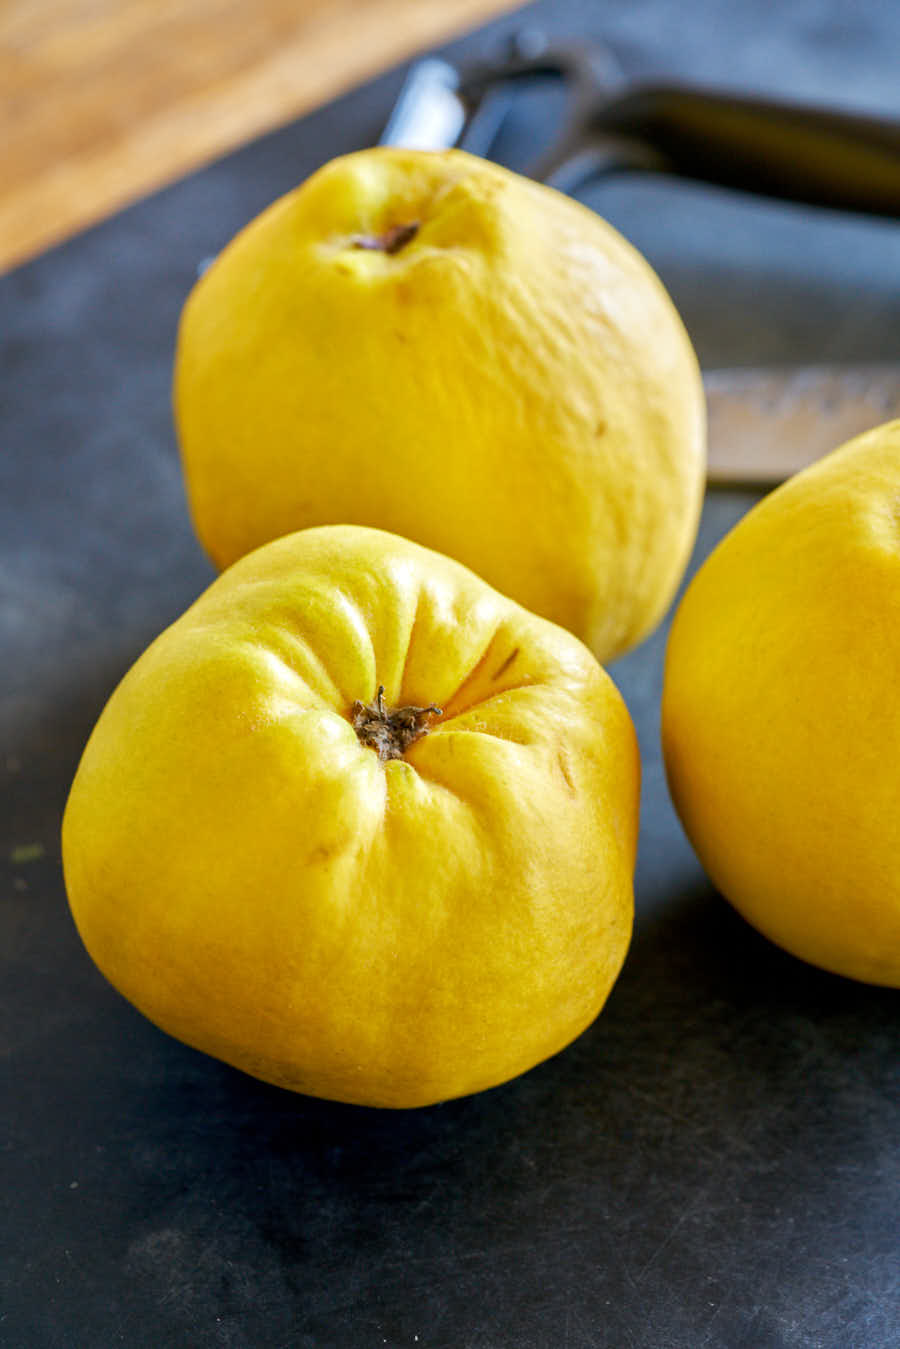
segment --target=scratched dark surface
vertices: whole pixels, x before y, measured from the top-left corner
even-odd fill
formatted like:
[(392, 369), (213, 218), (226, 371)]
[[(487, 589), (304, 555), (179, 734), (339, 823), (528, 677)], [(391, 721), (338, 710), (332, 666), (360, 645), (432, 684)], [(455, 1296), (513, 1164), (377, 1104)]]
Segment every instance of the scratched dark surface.
[[(900, 993), (856, 985), (803, 966), (753, 934), (710, 889), (680, 832), (666, 797), (656, 737), (664, 630), (614, 670), (640, 728), (645, 780), (635, 939), (626, 967), (603, 1015), (570, 1049), (516, 1081), (480, 1096), (413, 1113), (381, 1113), (288, 1096), (168, 1040), (120, 999), (89, 964), (67, 914), (59, 859), (58, 821), (82, 744), (118, 676), (211, 577), (188, 526), (167, 406), (174, 323), (197, 264), (270, 200), (333, 154), (375, 141), (401, 81), (395, 72), (139, 205), (0, 281), (0, 429), (0, 736), (2, 786), (0, 1221), (0, 1344), (5, 1349), (246, 1346), (298, 1349), (417, 1346), (421, 1349), (885, 1349), (900, 1342), (898, 1279)], [(673, 293), (705, 364), (900, 358), (900, 226), (761, 202), (710, 189), (633, 178), (595, 188), (585, 197), (646, 253)], [(605, 35), (630, 70), (900, 114), (900, 6), (797, 2), (790, 5), (616, 0), (535, 6), (526, 16), (560, 33)], [(753, 500), (733, 493), (710, 500), (696, 556), (700, 557)], [(453, 52), (485, 52), (521, 15), (455, 45)]]

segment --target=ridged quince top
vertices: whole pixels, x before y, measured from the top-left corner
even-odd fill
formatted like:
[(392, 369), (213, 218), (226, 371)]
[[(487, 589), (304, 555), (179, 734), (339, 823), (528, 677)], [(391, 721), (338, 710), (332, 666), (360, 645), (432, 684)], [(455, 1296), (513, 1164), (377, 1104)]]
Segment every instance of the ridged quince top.
[[(561, 1048), (598, 1013), (629, 944), (639, 765), (631, 721), (612, 682), (580, 642), (495, 592), (458, 564), (380, 531), (334, 526), (289, 536), (235, 563), (138, 661), (111, 698), (86, 748), (67, 807), (63, 835), (66, 878), (73, 913), (89, 951), (109, 979), (157, 1023), (186, 1041), (278, 1084), (339, 1099), (384, 1105), (422, 1104), (502, 1081)], [(400, 757), (384, 761), (353, 729), (360, 704), (372, 704), (381, 685), (386, 706), (438, 706)]]

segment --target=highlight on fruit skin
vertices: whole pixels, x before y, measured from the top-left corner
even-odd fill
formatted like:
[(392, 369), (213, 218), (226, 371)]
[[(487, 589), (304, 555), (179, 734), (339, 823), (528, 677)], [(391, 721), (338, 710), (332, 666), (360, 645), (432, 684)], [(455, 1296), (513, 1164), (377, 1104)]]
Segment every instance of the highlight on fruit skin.
[(761, 932), (793, 954), (832, 972), (877, 985), (900, 986), (900, 590), (900, 420), (861, 435), (784, 484), (749, 512), (721, 542), (694, 577), (675, 615), (668, 644), (662, 711), (663, 750), (672, 798), (690, 840), (715, 886)]
[(334, 159), (248, 224), (196, 283), (181, 316), (174, 371), (174, 412), (191, 515), (204, 549), (220, 568), (274, 537), (311, 526), (341, 522), (383, 528), (455, 557), (511, 598), (578, 635), (604, 664), (640, 642), (668, 610), (695, 538), (705, 478), (705, 404), (696, 356), (675, 307), (647, 261), (602, 218), (564, 195), (462, 151), (433, 152), (381, 147)]
[(614, 683), (578, 639), (501, 596), (460, 564), (393, 535), (357, 527), (324, 527), (281, 538), (236, 563), (148, 648), (114, 691), (84, 751), (64, 814), (62, 859), (71, 910), (87, 950), (111, 983), (164, 1031), (249, 1073), (292, 1090), (348, 1102), (394, 1108), (426, 1105), (500, 1084), (562, 1049), (597, 1017), (616, 979), (630, 941), (640, 770), (634, 727)]

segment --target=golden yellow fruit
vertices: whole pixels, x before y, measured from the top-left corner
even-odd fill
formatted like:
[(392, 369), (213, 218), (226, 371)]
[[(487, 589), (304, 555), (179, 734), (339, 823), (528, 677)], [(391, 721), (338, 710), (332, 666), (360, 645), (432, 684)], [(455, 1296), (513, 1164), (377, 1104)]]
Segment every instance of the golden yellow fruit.
[(900, 985), (900, 433), (900, 420), (864, 434), (787, 483), (755, 507), (719, 545), (694, 578), (676, 614), (668, 647), (663, 704), (663, 743), (672, 797), (688, 835), (712, 881), (746, 918), (777, 944), (817, 966), (873, 984)]
[(696, 358), (672, 303), (646, 261), (603, 220), (565, 196), (463, 152), (436, 153), (380, 148), (334, 160), (252, 222), (205, 272), (186, 303), (180, 327), (175, 370), (175, 413), (192, 516), (201, 542), (220, 567), (277, 536), (312, 525), (347, 523), (385, 528), (452, 556), (526, 607), (572, 630), (605, 662), (645, 637), (669, 605), (695, 537), (704, 476), (704, 405)]
[(472, 1092), (508, 1079), (562, 1048), (595, 1018), (617, 977), (630, 937), (640, 769), (632, 723), (611, 680), (577, 639), (498, 594), (457, 563), (387, 533), (354, 527), (322, 527), (283, 538), (235, 564), (142, 656), (115, 691), (89, 740), (63, 818), (63, 857), (71, 909), (88, 951), (109, 980), (152, 1020), (175, 1036), (265, 1080), (323, 1097), (379, 1106), (415, 1106)]

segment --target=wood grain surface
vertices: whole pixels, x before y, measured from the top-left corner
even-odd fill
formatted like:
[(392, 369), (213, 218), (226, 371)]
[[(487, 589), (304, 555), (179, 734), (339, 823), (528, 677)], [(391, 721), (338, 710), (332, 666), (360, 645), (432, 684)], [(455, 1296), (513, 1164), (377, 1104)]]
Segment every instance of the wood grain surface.
[(517, 6), (519, 0), (259, 0), (252, 5), (229, 0), (81, 0), (0, 0), (0, 110), (4, 144), (0, 154), (0, 270), (5, 270), (143, 194), (259, 134), (297, 116), (383, 68)]

